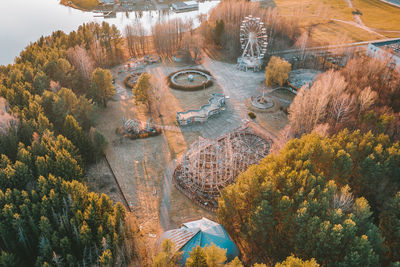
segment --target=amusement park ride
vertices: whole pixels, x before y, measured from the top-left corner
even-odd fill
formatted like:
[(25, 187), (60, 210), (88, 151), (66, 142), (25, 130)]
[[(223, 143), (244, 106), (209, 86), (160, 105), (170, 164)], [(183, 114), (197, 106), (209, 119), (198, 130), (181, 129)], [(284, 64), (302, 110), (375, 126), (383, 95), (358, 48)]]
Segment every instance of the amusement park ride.
[(266, 33), (266, 28), (260, 18), (253, 17), (252, 15), (248, 15), (242, 22), (240, 29), (240, 39), (241, 47), (243, 51), (241, 57), (239, 57), (237, 61), (239, 69), (247, 71), (248, 69), (252, 69), (253, 71), (257, 71), (261, 70), (262, 62), (263, 64), (262, 58), (263, 59), (267, 50), (268, 41), (268, 37)]

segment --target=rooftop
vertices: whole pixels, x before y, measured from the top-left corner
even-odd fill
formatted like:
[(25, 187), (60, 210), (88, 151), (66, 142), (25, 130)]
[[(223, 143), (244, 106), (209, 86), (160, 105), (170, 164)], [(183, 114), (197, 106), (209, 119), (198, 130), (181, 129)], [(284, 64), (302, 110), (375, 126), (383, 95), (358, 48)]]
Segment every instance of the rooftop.
[(183, 252), (182, 259), (182, 263), (185, 263), (187, 258), (189, 257), (189, 253), (197, 246), (204, 247), (208, 245), (214, 244), (219, 247), (227, 250), (227, 257), (230, 262), (232, 260), (239, 255), (239, 251), (237, 247), (231, 239), (222, 225), (203, 217), (202, 219), (185, 223), (183, 224), (181, 228), (167, 231), (161, 237), (159, 241), (169, 239), (176, 244), (175, 249)]
[(399, 57), (400, 57), (400, 38), (395, 40), (385, 41), (372, 43), (373, 46), (379, 47), (383, 49), (391, 51), (391, 53)]

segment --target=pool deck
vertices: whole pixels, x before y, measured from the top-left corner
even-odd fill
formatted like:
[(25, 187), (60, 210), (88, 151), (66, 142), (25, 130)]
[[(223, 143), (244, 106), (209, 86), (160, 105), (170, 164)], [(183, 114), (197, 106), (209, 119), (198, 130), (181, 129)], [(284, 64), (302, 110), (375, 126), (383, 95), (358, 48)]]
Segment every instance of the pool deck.
[(212, 94), (208, 104), (204, 105), (197, 110), (189, 110), (185, 112), (179, 112), (177, 113), (177, 117), (178, 121), (185, 121), (191, 118), (196, 117), (207, 118), (211, 112), (217, 110), (221, 108), (224, 102), (225, 98), (225, 96), (221, 94)]

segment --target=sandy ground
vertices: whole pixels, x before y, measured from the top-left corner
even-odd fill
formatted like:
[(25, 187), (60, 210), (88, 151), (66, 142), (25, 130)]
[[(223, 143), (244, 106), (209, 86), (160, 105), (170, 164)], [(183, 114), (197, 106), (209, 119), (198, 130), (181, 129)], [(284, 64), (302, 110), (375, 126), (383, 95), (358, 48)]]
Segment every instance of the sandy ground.
[[(106, 157), (118, 181), (131, 209), (136, 216), (143, 236), (146, 240), (148, 257), (152, 257), (155, 252), (156, 241), (164, 231), (178, 227), (184, 222), (205, 217), (216, 220), (216, 215), (197, 206), (171, 185), (171, 173), (174, 167), (174, 159), (178, 158), (200, 136), (208, 138), (215, 138), (238, 127), (247, 119), (248, 110), (244, 102), (246, 98), (257, 93), (264, 79), (263, 73), (243, 72), (236, 69), (235, 65), (214, 61), (205, 56), (203, 66), (196, 66), (211, 71), (215, 80), (214, 85), (204, 90), (193, 92), (186, 92), (170, 89), (165, 82), (165, 77), (170, 73), (184, 67), (171, 64), (157, 64), (149, 66), (145, 70), (154, 76), (153, 103), (151, 107), (152, 120), (158, 125), (168, 125), (161, 135), (144, 139), (131, 140), (120, 136), (116, 134), (116, 129), (122, 125), (122, 117), (139, 119), (145, 122), (150, 116), (147, 107), (135, 105), (131, 92), (125, 89), (122, 82), (127, 73), (121, 66), (111, 70), (117, 79), (116, 84), (117, 94), (114, 100), (108, 103), (108, 107), (100, 112), (97, 128), (103, 133), (107, 140)], [(196, 109), (207, 103), (211, 93), (223, 93), (229, 96), (225, 111), (205, 123), (182, 128), (178, 127), (176, 120), (176, 112), (191, 109)], [(107, 163), (103, 160), (90, 168), (88, 182), (90, 187), (96, 191), (109, 193), (114, 200), (122, 201)], [(278, 132), (286, 125), (287, 119), (282, 111), (278, 110), (276, 112), (257, 114), (257, 122), (273, 135), (277, 136)]]

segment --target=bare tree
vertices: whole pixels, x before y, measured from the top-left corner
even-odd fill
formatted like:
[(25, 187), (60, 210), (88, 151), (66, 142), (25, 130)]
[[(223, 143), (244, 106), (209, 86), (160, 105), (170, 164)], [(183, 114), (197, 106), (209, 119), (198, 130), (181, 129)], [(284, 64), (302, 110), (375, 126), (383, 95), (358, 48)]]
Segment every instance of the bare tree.
[(370, 87), (368, 87), (361, 91), (361, 92), (358, 97), (359, 109), (359, 114), (360, 114), (371, 108), (375, 102), (375, 101), (377, 97), (377, 93), (373, 91), (372, 91)]
[(335, 209), (339, 209), (339, 208), (344, 212), (350, 212), (353, 207), (354, 201), (354, 197), (350, 191), (350, 187), (347, 185), (343, 187), (342, 187), (340, 192), (339, 192), (334, 195), (333, 204), (333, 208)]
[(69, 60), (74, 67), (87, 85), (89, 85), (90, 77), (95, 67), (94, 64), (93, 60), (89, 54), (88, 54), (87, 50), (80, 46), (76, 46), (67, 50), (67, 55)]
[(335, 124), (342, 122), (346, 120), (348, 120), (354, 109), (353, 101), (353, 97), (348, 94), (344, 93), (345, 94), (341, 94), (337, 97), (332, 98), (332, 111), (331, 115), (335, 120)]
[(130, 56), (133, 57), (137, 55), (136, 44), (136, 37), (134, 33), (134, 26), (132, 25), (126, 25), (125, 29), (124, 30), (125, 37), (127, 41), (127, 45)]
[(184, 33), (187, 28), (186, 24), (180, 19), (173, 19), (166, 22), (158, 23), (152, 27), (152, 34), (154, 47), (158, 54), (170, 56), (177, 50), (181, 48), (183, 36)]
[(206, 40), (211, 40), (210, 35), (212, 35), (216, 25), (216, 21), (224, 21), (224, 32), (222, 38), (223, 49), (228, 50), (233, 57), (239, 55), (241, 49), (239, 40), (240, 36), (240, 26), (245, 16), (252, 15), (261, 19), (267, 27), (269, 38), (269, 46), (273, 45), (275, 37), (278, 33), (281, 35), (285, 35), (291, 39), (298, 35), (299, 31), (299, 21), (296, 16), (289, 17), (280, 15), (278, 9), (274, 8), (264, 9), (266, 8), (261, 8), (259, 3), (243, 0), (227, 0), (221, 2), (217, 7), (211, 10), (208, 21), (202, 21), (202, 27), (208, 29), (202, 31)]
[(147, 51), (147, 32), (146, 30), (140, 22), (135, 23), (130, 25), (126, 25), (124, 32), (127, 42), (127, 44), (130, 56), (133, 57), (140, 55), (144, 55)]
[(305, 133), (309, 133), (318, 125), (322, 123), (326, 123), (334, 113), (332, 109), (341, 114), (335, 114), (336, 117), (343, 118), (343, 116), (348, 114), (344, 108), (348, 102), (348, 100), (344, 100), (340, 103), (335, 104), (334, 99), (341, 95), (345, 91), (347, 84), (342, 76), (337, 72), (331, 70), (319, 76), (319, 77), (310, 89), (301, 88), (294, 100), (289, 109), (290, 132), (295, 136), (300, 136)]
[(308, 42), (309, 37), (309, 33), (307, 32), (303, 32), (300, 37), (296, 40), (295, 47), (298, 47), (300, 50), (300, 60), (303, 61), (306, 57), (306, 50)]
[(183, 44), (182, 47), (185, 51), (188, 57), (190, 62), (192, 62), (196, 63), (199, 59), (200, 54), (202, 47), (203, 49), (204, 38), (202, 35), (196, 34), (186, 34), (183, 40)]

